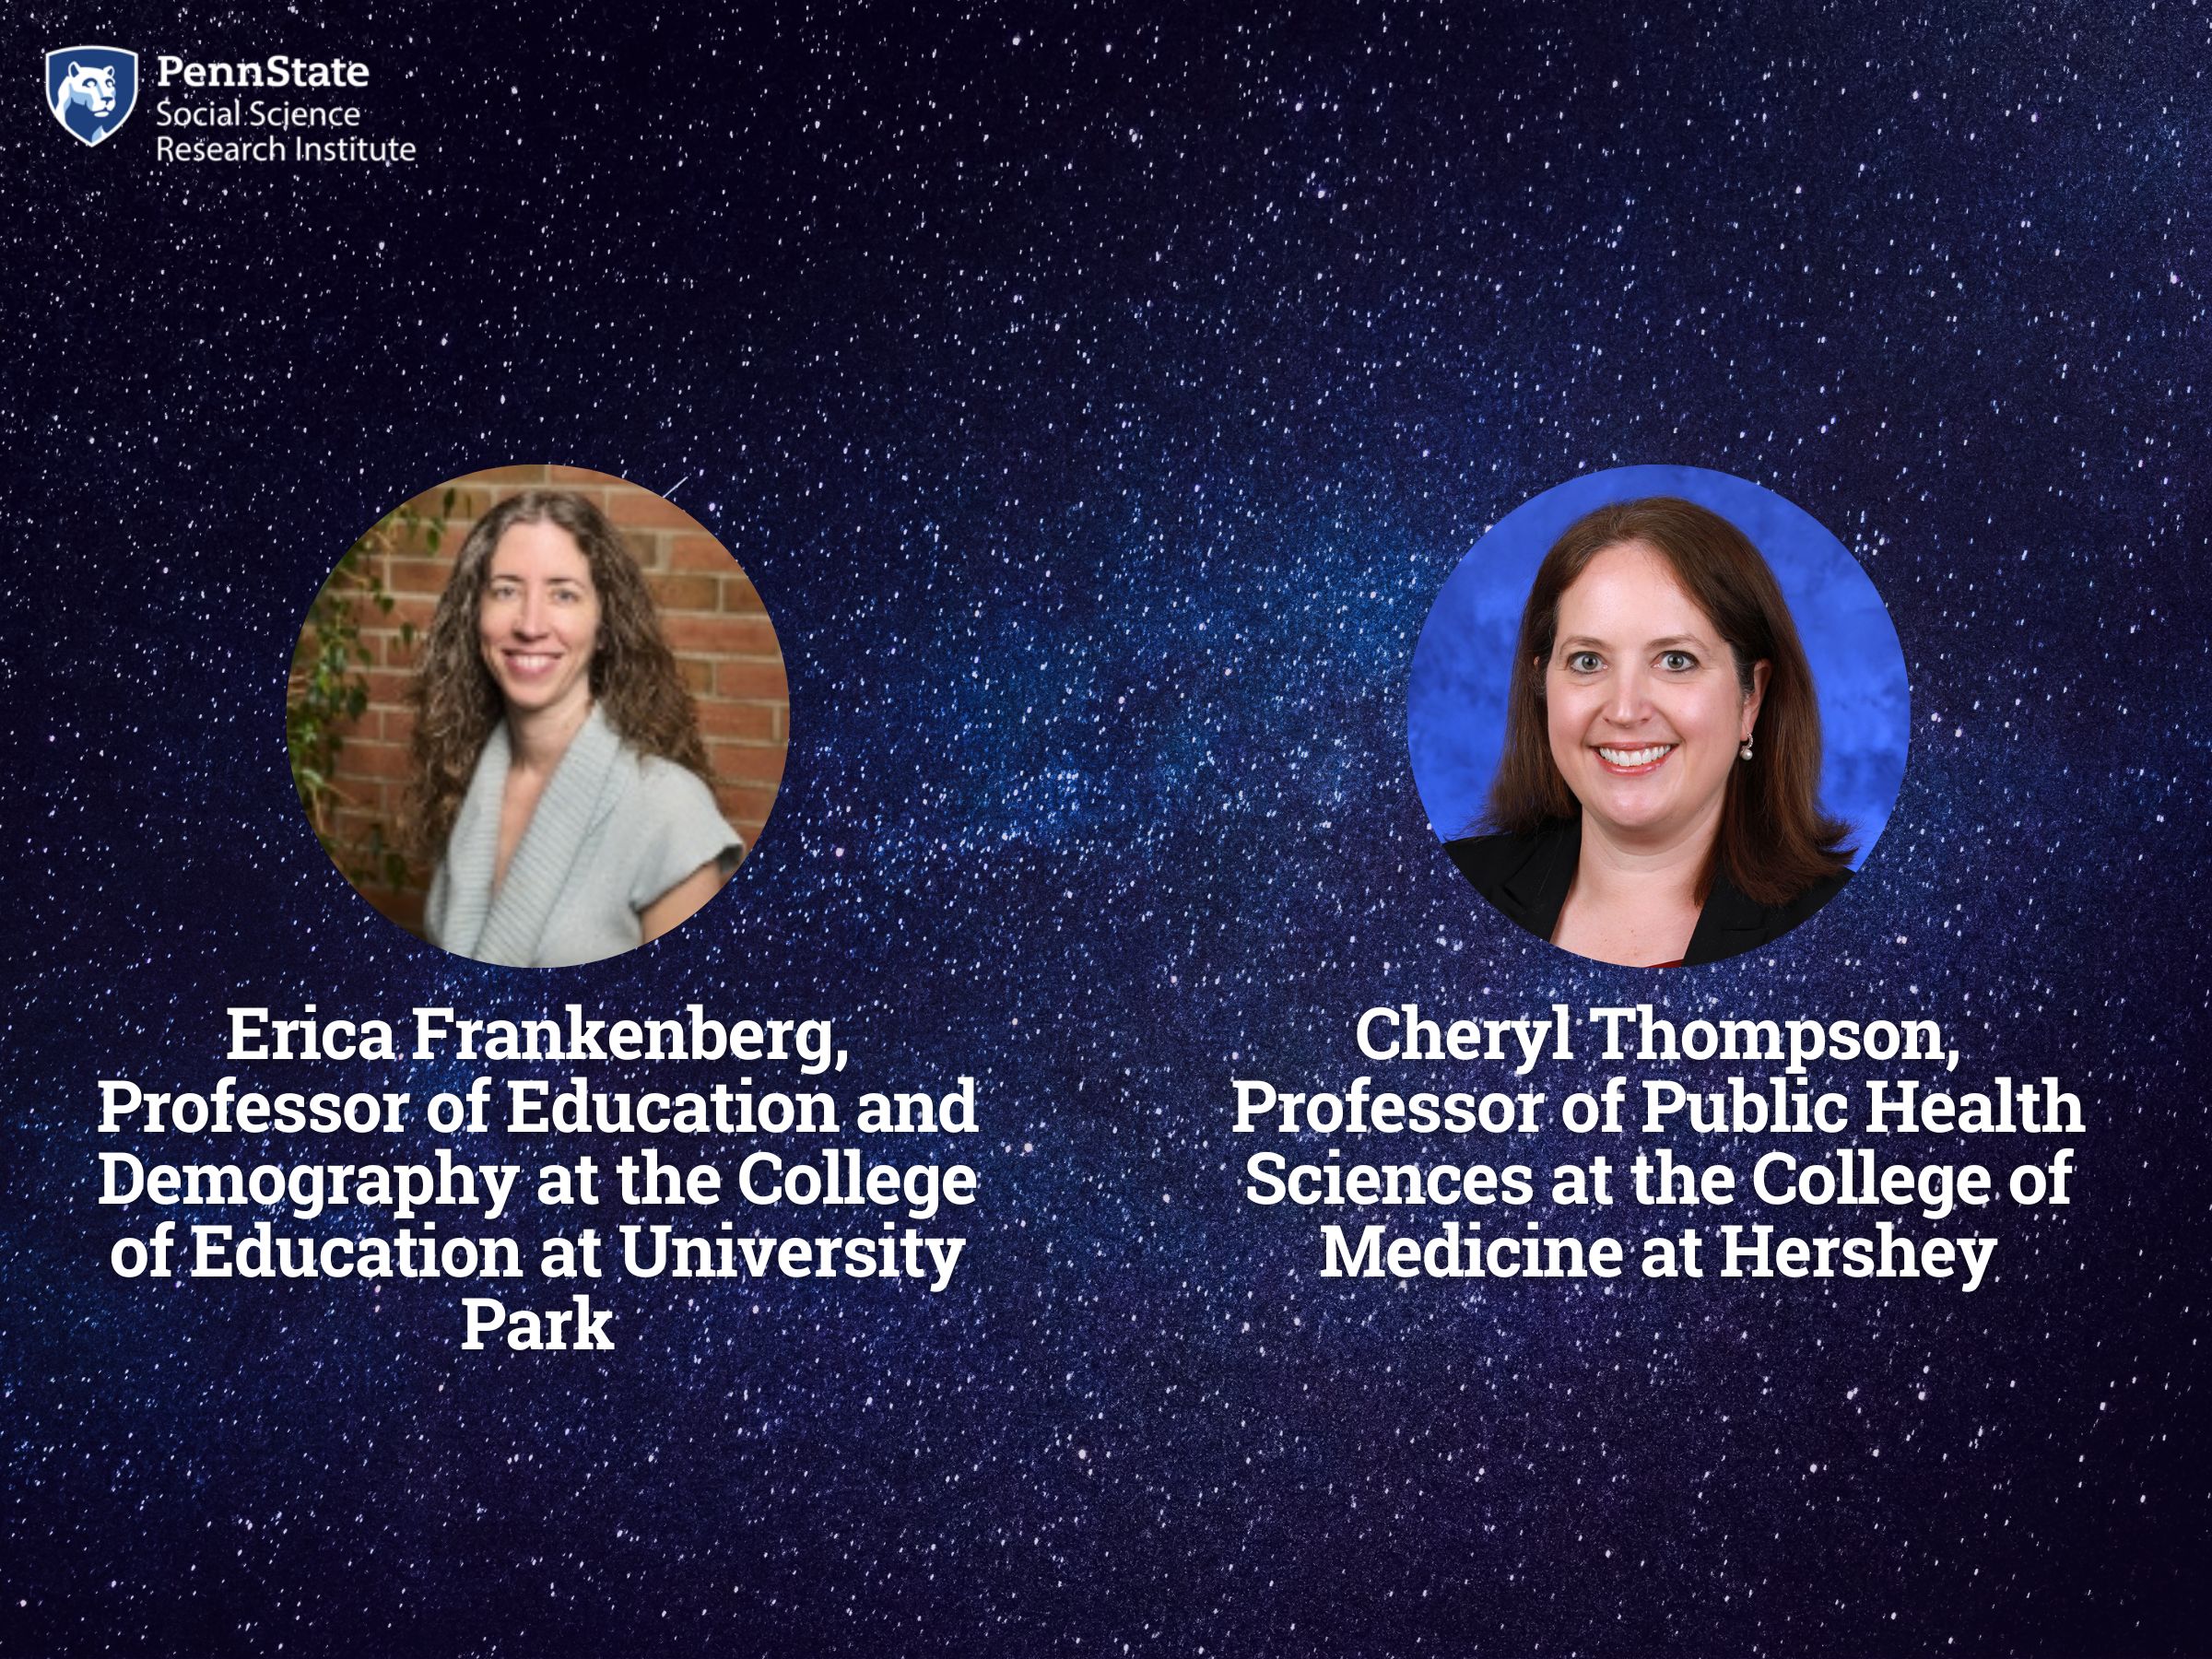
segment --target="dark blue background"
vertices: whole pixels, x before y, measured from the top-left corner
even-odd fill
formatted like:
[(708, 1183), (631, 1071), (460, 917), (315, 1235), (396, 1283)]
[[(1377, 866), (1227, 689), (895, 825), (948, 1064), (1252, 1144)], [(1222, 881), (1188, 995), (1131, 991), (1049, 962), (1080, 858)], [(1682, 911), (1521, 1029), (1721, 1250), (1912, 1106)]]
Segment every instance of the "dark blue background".
[[(1316, 21), (1212, 12), (741, 8), (709, 23), (655, 7), (375, 6), (355, 21), (135, 6), (18, 8), (6, 26), (7, 552), (0, 566), (7, 1109), (0, 1136), (0, 1647), (10, 1653), (2192, 1653), (2206, 1640), (2205, 737), (2206, 17), (2202, 6), (1539, 10), (1369, 6)], [(93, 1204), (97, 1078), (213, 1080), (225, 1006), (666, 1010), (696, 998), (733, 1013), (830, 1016), (875, 1080), (978, 1077), (985, 1196), (956, 1288), (610, 1285), (623, 1345), (613, 1357), (465, 1357), (447, 1287), (126, 1285), (103, 1266), (119, 1222)], [(673, 491), (734, 549), (771, 606), (791, 666), (794, 740), (782, 800), (729, 897), (674, 942), (552, 978), (459, 965), (370, 918), (305, 832), (282, 760), (283, 672), (309, 596), (345, 543), (394, 501), (470, 467), (537, 459), (586, 464)], [(1892, 609), (1914, 693), (1914, 759), (1878, 859), (1786, 947), (1663, 980), (1563, 958), (1489, 913), (1439, 854), (1406, 768), (1404, 686), (1427, 606), (1484, 525), (1563, 477), (1641, 461), (1731, 471), (1804, 506), (1860, 554)], [(1486, 1014), (1650, 996), (1676, 1014), (1940, 1018), (1977, 1073), (2061, 1074), (2090, 1106), (2075, 1206), (2001, 1219), (1994, 1283), (1571, 1287), (1318, 1282), (1313, 1221), (1243, 1203), (1229, 1079), (1349, 1076), (1351, 1018), (1374, 1001)], [(37, 103), (42, 51), (85, 38), (208, 57), (347, 54), (371, 62), (368, 130), (428, 147), (412, 168), (156, 167), (150, 109), (93, 152)]]

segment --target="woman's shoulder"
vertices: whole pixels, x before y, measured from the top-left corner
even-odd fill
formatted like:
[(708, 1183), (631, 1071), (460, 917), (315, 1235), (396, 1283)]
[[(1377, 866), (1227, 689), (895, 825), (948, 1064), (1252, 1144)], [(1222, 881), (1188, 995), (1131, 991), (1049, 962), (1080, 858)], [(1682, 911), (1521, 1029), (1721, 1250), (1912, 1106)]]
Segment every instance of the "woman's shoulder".
[(1810, 918), (1838, 894), (1850, 878), (1851, 871), (1844, 867), (1819, 877), (1780, 905), (1763, 905), (1745, 896), (1724, 873), (1718, 877), (1699, 921), (1685, 960), (1693, 965), (1717, 960), (1767, 946)]
[(1794, 926), (1813, 915), (1837, 895), (1851, 879), (1853, 872), (1846, 866), (1817, 880), (1797, 894), (1779, 910), (1787, 926)]
[(625, 753), (633, 776), (609, 832), (623, 848), (632, 871), (631, 903), (640, 909), (665, 894), (677, 882), (710, 863), (720, 866), (725, 875), (740, 862), (744, 843), (738, 831), (727, 821), (709, 784), (681, 763), (643, 752), (626, 743)]
[(1447, 853), (1475, 890), (1510, 920), (1538, 937), (1549, 938), (1557, 927), (1580, 850), (1580, 821), (1552, 823), (1526, 832), (1499, 832), (1458, 839), (1444, 843)]
[(703, 808), (720, 815), (713, 794), (708, 784), (686, 766), (656, 755), (637, 750), (625, 744), (636, 766), (638, 798), (641, 805), (673, 811)]
[(1486, 893), (1517, 876), (1532, 865), (1548, 864), (1571, 840), (1577, 826), (1570, 822), (1552, 823), (1528, 832), (1499, 831), (1445, 841), (1443, 848), (1465, 877)]

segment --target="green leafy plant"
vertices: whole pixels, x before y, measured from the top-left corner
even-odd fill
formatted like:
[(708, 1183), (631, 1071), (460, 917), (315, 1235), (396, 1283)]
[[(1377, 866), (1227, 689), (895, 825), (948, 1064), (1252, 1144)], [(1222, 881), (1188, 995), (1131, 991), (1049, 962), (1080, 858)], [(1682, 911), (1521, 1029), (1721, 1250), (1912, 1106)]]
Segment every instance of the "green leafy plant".
[[(382, 559), (397, 546), (413, 543), (436, 555), (458, 492), (448, 488), (434, 516), (418, 512), (412, 504), (386, 516), (353, 543), (334, 569), (312, 605), (288, 682), (287, 743), (295, 789), (320, 843), (350, 882), (402, 886), (407, 878), (407, 863), (378, 819), (353, 836), (339, 835), (339, 809), (359, 805), (335, 779), (347, 735), (368, 709), (371, 648), (362, 636), (365, 606), (388, 618), (397, 604), (382, 575)], [(418, 630), (404, 618), (397, 629), (401, 645), (412, 647)]]

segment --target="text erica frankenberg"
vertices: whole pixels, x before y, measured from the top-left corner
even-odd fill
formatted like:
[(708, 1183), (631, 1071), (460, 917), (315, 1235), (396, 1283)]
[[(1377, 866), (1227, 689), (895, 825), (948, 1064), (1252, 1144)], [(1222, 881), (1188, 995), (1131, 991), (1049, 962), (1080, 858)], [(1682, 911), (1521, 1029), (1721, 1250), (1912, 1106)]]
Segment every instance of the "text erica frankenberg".
[[(722, 1019), (693, 1003), (677, 1018), (598, 1018), (570, 1004), (559, 1018), (476, 1019), (441, 1007), (415, 1008), (404, 1021), (321, 1018), (312, 1004), (291, 1019), (254, 1007), (229, 1008), (229, 1072), (189, 1088), (118, 1076), (98, 1080), (97, 1136), (127, 1139), (97, 1150), (98, 1204), (160, 1218), (113, 1241), (108, 1265), (123, 1279), (322, 1280), (541, 1281), (557, 1294), (531, 1297), (528, 1286), (460, 1298), (453, 1338), (464, 1351), (593, 1353), (616, 1347), (617, 1310), (594, 1304), (604, 1279), (877, 1281), (942, 1294), (962, 1265), (968, 1236), (935, 1229), (972, 1212), (982, 1183), (973, 1164), (933, 1156), (920, 1142), (978, 1134), (976, 1079), (844, 1094), (825, 1087), (849, 1060), (829, 1019)], [(418, 1089), (412, 1076), (327, 1078), (330, 1068), (443, 1066), (456, 1060), (491, 1066), (447, 1088)], [(604, 1087), (594, 1072), (524, 1073), (546, 1063), (639, 1068), (680, 1064), (686, 1072), (665, 1087)], [(511, 1161), (511, 1142), (549, 1150), (557, 1139), (564, 1151), (549, 1161)], [(212, 1151), (179, 1161), (167, 1150), (180, 1141)], [(287, 1156), (285, 1140), (315, 1136), (300, 1156)], [(735, 1206), (753, 1221), (721, 1219)]]

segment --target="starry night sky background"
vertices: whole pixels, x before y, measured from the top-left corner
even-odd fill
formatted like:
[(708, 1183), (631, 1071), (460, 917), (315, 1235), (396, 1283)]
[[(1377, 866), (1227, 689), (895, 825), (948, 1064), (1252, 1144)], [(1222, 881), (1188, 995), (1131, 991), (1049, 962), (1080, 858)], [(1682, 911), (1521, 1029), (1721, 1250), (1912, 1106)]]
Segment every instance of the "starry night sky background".
[[(0, 1652), (51, 1653), (2194, 1653), (2206, 1645), (2206, 171), (2212, 14), (2181, 4), (1714, 9), (1347, 7), (1312, 21), (1171, 11), (747, 7), (711, 24), (653, 7), (368, 6), (347, 23), (237, 8), (24, 6), (6, 26), (7, 558), (0, 562), (7, 1109), (0, 1134)], [(985, 1196), (955, 1287), (610, 1284), (615, 1355), (465, 1357), (448, 1286), (123, 1284), (103, 1265), (119, 1221), (94, 1206), (96, 1078), (214, 1079), (227, 1003), (399, 1015), (426, 1001), (520, 1016), (562, 1004), (833, 1017), (868, 1081), (978, 1077)], [(337, 552), (392, 503), (475, 466), (573, 461), (672, 491), (734, 548), (769, 603), (790, 665), (794, 738), (782, 801), (730, 894), (676, 941), (592, 969), (524, 976), (440, 957), (369, 915), (307, 834), (283, 766), (283, 676), (304, 606)], [(1486, 526), (1561, 478), (1638, 461), (1735, 472), (1812, 512), (1860, 557), (1888, 601), (1912, 679), (1914, 748), (1895, 818), (1858, 880), (1783, 948), (1664, 979), (1580, 962), (1521, 936), (1466, 890), (1429, 834), (1406, 760), (1404, 683), (1429, 603)], [(1314, 1220), (1244, 1204), (1228, 1080), (1354, 1076), (1350, 1020), (1374, 1001), (1488, 1015), (1650, 997), (1675, 1014), (1938, 1017), (1975, 1073), (2061, 1074), (2090, 1107), (2072, 1209), (2002, 1216), (1994, 1284), (1478, 1286), (1317, 1281)], [(150, 104), (100, 151), (71, 143), (34, 100), (43, 51), (88, 40), (212, 57), (347, 54), (372, 64), (365, 130), (427, 147), (411, 168), (156, 167)], [(1401, 1086), (1494, 1074), (1400, 1067)]]

